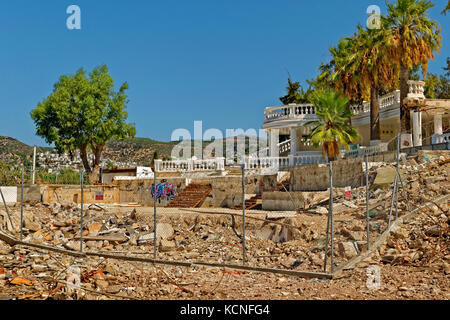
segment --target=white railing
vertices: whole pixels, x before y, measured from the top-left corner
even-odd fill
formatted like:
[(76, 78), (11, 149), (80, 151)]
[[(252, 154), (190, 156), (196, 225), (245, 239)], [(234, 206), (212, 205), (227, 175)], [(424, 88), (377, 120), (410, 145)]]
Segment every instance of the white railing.
[[(280, 153), (286, 152), (290, 152), (291, 148), (291, 139), (289, 139), (278, 144), (278, 148)], [(248, 155), (251, 157), (257, 157), (260, 155), (264, 155), (266, 152), (266, 155), (269, 151), (269, 147), (257, 151), (250, 154)]]
[(409, 90), (408, 94), (408, 98), (425, 98), (424, 93), (425, 82), (423, 81), (421, 81), (409, 80), (408, 83)]
[(450, 131), (449, 133), (441, 134), (433, 134), (432, 137), (432, 144), (449, 143), (450, 141)]
[(252, 158), (246, 157), (244, 160), (246, 170), (247, 169), (255, 169), (278, 168), (286, 168), (295, 166), (313, 164), (326, 163), (326, 160), (319, 154), (312, 154), (310, 155), (299, 155), (283, 157), (266, 157)]
[(155, 160), (155, 170), (158, 172), (172, 172), (195, 171), (221, 171), (225, 170), (225, 158), (216, 158), (212, 159), (205, 159), (195, 160), (191, 159), (166, 161), (160, 160)]
[(298, 155), (291, 157), (291, 166), (297, 166), (302, 165), (313, 164), (326, 163), (326, 159), (323, 158), (322, 155), (318, 154), (316, 155)]
[(380, 143), (379, 145), (370, 147), (361, 147), (355, 150), (352, 150), (346, 153), (344, 157), (359, 157), (370, 156), (375, 154), (384, 152), (388, 151), (388, 143)]
[[(379, 99), (380, 110), (390, 107), (394, 105), (399, 105), (400, 101), (400, 92), (401, 91), (397, 90), (382, 96)], [(358, 105), (352, 105), (350, 108), (354, 115), (357, 115), (370, 112), (370, 102), (366, 101), (365, 100), (362, 104)]]
[(381, 109), (387, 108), (393, 105), (399, 105), (400, 103), (400, 90), (397, 90), (382, 96), (379, 100), (380, 108)]
[[(276, 120), (285, 120), (299, 118), (309, 120), (316, 120), (316, 115), (315, 110), (312, 104), (291, 104), (283, 106), (271, 107), (265, 109), (265, 123)], [(400, 90), (395, 90), (395, 91), (379, 97), (380, 110), (396, 105), (399, 105), (400, 101)], [(417, 98), (425, 98), (424, 91), (425, 82), (422, 81), (408, 80), (408, 97)], [(370, 102), (365, 100), (362, 104), (354, 105), (350, 107), (354, 115), (370, 112)]]
[(289, 167), (289, 157), (266, 157), (252, 158), (246, 157), (244, 160), (245, 165), (245, 169), (256, 169), (277, 168), (282, 168)]
[(279, 144), (279, 149), (280, 153), (290, 152), (291, 150), (291, 139), (287, 140)]
[(265, 109), (265, 122), (271, 122), (269, 121), (288, 119), (303, 118), (308, 119), (308, 118), (312, 119), (316, 119), (315, 110), (312, 104), (291, 104), (287, 105), (274, 107), (270, 107)]

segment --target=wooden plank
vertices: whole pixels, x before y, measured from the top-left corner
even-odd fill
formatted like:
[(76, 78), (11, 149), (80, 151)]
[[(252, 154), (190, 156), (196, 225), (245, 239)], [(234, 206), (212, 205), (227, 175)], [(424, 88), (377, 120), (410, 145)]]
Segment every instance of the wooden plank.
[[(128, 241), (128, 238), (124, 236), (120, 235), (101, 235), (97, 236), (83, 236), (82, 239), (84, 241), (103, 241), (105, 240), (110, 241), (123, 242)], [(81, 237), (78, 236), (74, 237), (74, 240), (80, 240), (80, 238)]]
[(11, 236), (1, 231), (0, 232), (0, 240), (1, 240), (7, 243), (11, 246), (15, 246), (13, 245), (17, 244), (18, 240)]

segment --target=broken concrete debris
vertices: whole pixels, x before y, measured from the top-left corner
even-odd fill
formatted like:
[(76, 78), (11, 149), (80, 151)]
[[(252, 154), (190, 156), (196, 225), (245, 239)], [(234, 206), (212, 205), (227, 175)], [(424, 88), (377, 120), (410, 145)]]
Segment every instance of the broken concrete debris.
[[(236, 292), (243, 288), (258, 298), (268, 297), (275, 292), (282, 298), (297, 293), (300, 298), (319, 298), (332, 291), (333, 285), (340, 286), (332, 294), (336, 297), (352, 296), (365, 298), (366, 269), (348, 271), (348, 277), (327, 283), (328, 287), (320, 287), (322, 283), (301, 279), (294, 281), (279, 281), (280, 276), (237, 273), (225, 274), (228, 270), (200, 267), (162, 267), (136, 262), (90, 257), (86, 259), (19, 245), (11, 246), (3, 241), (0, 233), (0, 296), (28, 299), (124, 299), (128, 297), (147, 299), (172, 298), (236, 298)], [(80, 209), (76, 203), (63, 203), (46, 206), (39, 203), (24, 207), (24, 241), (79, 251), (82, 232), (84, 252), (120, 253), (136, 257), (142, 256), (153, 257), (154, 245), (158, 250), (158, 259), (174, 261), (207, 261), (217, 263), (242, 263), (242, 218), (236, 215), (234, 221), (222, 208), (210, 209), (211, 214), (178, 209), (159, 210), (156, 231), (158, 243), (154, 243), (154, 231), (153, 211), (142, 208), (115, 208), (87, 206), (80, 231)], [(448, 282), (450, 255), (448, 251), (448, 229), (450, 218), (447, 203), (438, 202), (422, 210), (415, 217), (408, 217), (364, 263), (381, 266), (386, 289), (379, 297), (438, 298), (448, 299)], [(246, 244), (248, 265), (291, 270), (323, 271), (324, 256), (331, 253), (330, 240), (327, 236), (328, 202), (315, 203), (305, 212), (272, 212), (249, 210), (246, 220)], [(365, 198), (365, 187), (352, 188), (351, 198), (345, 198), (344, 190), (337, 189), (333, 201), (335, 263), (338, 267), (367, 249), (367, 234)], [(439, 166), (438, 159), (431, 159), (419, 170), (402, 166), (410, 207), (418, 206), (449, 193), (449, 164)], [(369, 229), (372, 243), (386, 230), (392, 186), (382, 184), (370, 186)], [(81, 291), (70, 292), (64, 284), (72, 279), (67, 271), (68, 267), (79, 271)], [(18, 229), (8, 229), (8, 218), (0, 209), (0, 227), (18, 238)], [(19, 207), (11, 207), (14, 226), (20, 226)], [(399, 217), (407, 210), (407, 202), (399, 192)], [(387, 164), (372, 165), (371, 179), (375, 179), (379, 169)], [(404, 271), (414, 264), (414, 277)], [(224, 274), (223, 281), (223, 287), (219, 281)], [(420, 271), (421, 277), (415, 276)]]

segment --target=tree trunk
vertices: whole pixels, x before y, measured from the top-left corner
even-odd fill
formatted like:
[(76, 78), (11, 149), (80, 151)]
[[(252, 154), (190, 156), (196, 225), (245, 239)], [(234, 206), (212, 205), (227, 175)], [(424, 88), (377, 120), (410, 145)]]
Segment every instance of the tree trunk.
[(410, 114), (408, 109), (404, 102), (404, 101), (408, 94), (409, 89), (408, 86), (409, 70), (408, 66), (402, 64), (400, 67), (400, 115), (401, 129), (401, 133), (411, 133)]
[(370, 90), (370, 141), (381, 140), (380, 135), (379, 107), (380, 109), (379, 102), (378, 91), (376, 87), (372, 85), (371, 89)]
[(87, 151), (87, 147), (85, 146), (81, 146), (80, 149), (80, 155), (85, 171), (85, 172), (89, 173), (91, 172), (91, 168), (89, 164)]
[(92, 169), (88, 177), (89, 179), (90, 184), (94, 184), (100, 182), (99, 176), (100, 176), (99, 170), (101, 158), (101, 155), (104, 148), (104, 145), (98, 145), (93, 147), (94, 157), (92, 168)]

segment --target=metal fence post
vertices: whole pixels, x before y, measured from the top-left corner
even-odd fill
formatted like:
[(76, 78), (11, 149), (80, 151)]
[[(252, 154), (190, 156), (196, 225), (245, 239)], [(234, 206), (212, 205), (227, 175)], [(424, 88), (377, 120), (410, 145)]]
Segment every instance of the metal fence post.
[(334, 162), (330, 161), (330, 202), (329, 209), (330, 221), (331, 249), (331, 260), (330, 258), (331, 266), (331, 273), (335, 272), (334, 271), (334, 238), (333, 217), (333, 163)]
[[(397, 141), (396, 160), (396, 176), (399, 177), (400, 177), (399, 172), (399, 164), (400, 138), (400, 132), (397, 137)], [(395, 195), (396, 199), (395, 198), (396, 204), (396, 220), (398, 217), (398, 180), (397, 182), (397, 187), (395, 191)]]
[(394, 183), (392, 195), (390, 207), (390, 210), (388, 222), (388, 229), (389, 229), (391, 224), (392, 214), (394, 203), (394, 198), (395, 198), (397, 193), (397, 189), (398, 185), (397, 186), (398, 181), (398, 177), (396, 174), (394, 181)]
[(327, 255), (329, 239), (330, 220), (330, 215), (328, 214), (327, 222), (326, 239), (325, 251), (324, 260), (324, 271), (326, 274), (327, 260)]
[(368, 155), (365, 156), (366, 174), (366, 214), (367, 242), (367, 250), (371, 249), (370, 248), (370, 225), (369, 206), (369, 197), (370, 199), (369, 190), (369, 172), (368, 159)]
[(154, 259), (156, 259), (157, 253), (157, 239), (156, 231), (157, 224), (156, 226), (157, 211), (156, 207), (157, 195), (157, 186), (156, 181), (157, 177), (156, 168), (156, 164), (154, 167), (154, 193), (153, 197), (154, 203)]
[(243, 220), (243, 231), (242, 236), (243, 256), (243, 263), (245, 266), (246, 262), (246, 258), (245, 260), (246, 254), (245, 235), (245, 163), (243, 163), (242, 166), (242, 200)]
[(80, 177), (81, 195), (81, 209), (80, 228), (80, 252), (84, 251), (83, 250), (83, 209), (84, 203), (83, 198), (84, 180), (84, 172), (82, 167), (80, 170)]
[(20, 224), (20, 239), (22, 242), (23, 234), (23, 203), (24, 181), (24, 167), (22, 164), (21, 171), (21, 207)]

